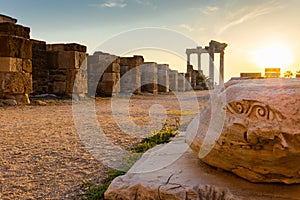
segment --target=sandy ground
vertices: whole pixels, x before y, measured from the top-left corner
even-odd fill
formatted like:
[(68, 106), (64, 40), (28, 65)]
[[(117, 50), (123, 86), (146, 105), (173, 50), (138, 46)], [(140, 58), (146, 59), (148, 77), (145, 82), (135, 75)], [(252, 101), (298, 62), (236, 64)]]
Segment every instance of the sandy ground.
[[(185, 127), (207, 100), (207, 91), (196, 92), (197, 98), (196, 103), (192, 92), (182, 93), (178, 100), (175, 95), (141, 96), (135, 96), (131, 98), (127, 106), (125, 97), (113, 101), (109, 98), (98, 99), (94, 102), (90, 100), (73, 103), (83, 110), (73, 116), (72, 102), (71, 100), (46, 100), (48, 106), (32, 106), (0, 107), (0, 199), (74, 199), (79, 192), (83, 181), (101, 182), (109, 169), (99, 158), (100, 152), (90, 151), (85, 139), (80, 138), (79, 130), (96, 132), (94, 124), (90, 124), (91, 111), (85, 108), (85, 104), (94, 103), (95, 115), (99, 126), (104, 132), (107, 140), (113, 144), (112, 148), (118, 147), (125, 149), (138, 142), (146, 130), (159, 129), (164, 122), (162, 113), (167, 113), (167, 120), (170, 126), (174, 126), (178, 122)], [(129, 126), (125, 127), (129, 119), (138, 127), (152, 124), (149, 129), (133, 129)], [(98, 150), (106, 143), (97, 144)], [(90, 141), (96, 142), (93, 136), (89, 136)], [(127, 114), (125, 108), (129, 108), (130, 118)], [(149, 118), (149, 109), (154, 117)], [(127, 134), (133, 130), (134, 134)], [(112, 114), (112, 106), (115, 114)]]

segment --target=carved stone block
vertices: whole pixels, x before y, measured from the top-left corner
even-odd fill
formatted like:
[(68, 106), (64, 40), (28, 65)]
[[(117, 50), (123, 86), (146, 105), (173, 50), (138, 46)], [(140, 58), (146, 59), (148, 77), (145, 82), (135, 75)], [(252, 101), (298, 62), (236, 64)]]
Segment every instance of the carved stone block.
[(188, 128), (188, 135), (187, 140), (191, 147), (201, 160), (208, 164), (234, 173), (243, 178), (253, 182), (282, 182), (287, 184), (300, 183), (300, 93), (300, 79), (269, 79), (267, 80), (255, 80), (233, 81), (228, 82), (225, 86), (225, 90), (213, 95), (210, 101), (203, 110), (200, 115), (199, 121), (200, 127), (195, 130), (195, 123)]
[(18, 58), (6, 57), (0, 57), (0, 72), (20, 72), (22, 71), (22, 67), (23, 63), (22, 59)]

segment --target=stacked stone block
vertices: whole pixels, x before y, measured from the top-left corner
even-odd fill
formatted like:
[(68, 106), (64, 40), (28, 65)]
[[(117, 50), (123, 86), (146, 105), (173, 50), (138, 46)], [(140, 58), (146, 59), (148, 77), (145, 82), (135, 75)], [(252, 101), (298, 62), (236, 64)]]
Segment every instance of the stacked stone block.
[(32, 46), (32, 68), (33, 90), (33, 94), (48, 94), (49, 92), (48, 88), (49, 78), (49, 70), (47, 64), (46, 42), (42, 41), (35, 40), (31, 40)]
[(125, 94), (131, 94), (135, 93), (136, 94), (140, 94), (141, 92), (141, 76), (142, 72), (140, 67), (143, 63), (145, 59), (141, 56), (135, 56), (133, 57), (121, 57), (120, 60), (120, 73), (121, 77), (120, 86), (120, 93)]
[(167, 64), (158, 64), (158, 92), (164, 93), (169, 92), (169, 83), (170, 85), (169, 78), (169, 65)]
[(193, 88), (191, 86), (191, 73), (186, 73), (185, 76), (185, 90), (188, 91), (192, 90)]
[[(65, 95), (69, 96), (76, 95), (82, 96), (87, 94), (87, 69), (86, 58), (87, 56), (86, 51), (86, 47), (82, 45), (73, 43), (69, 44), (46, 44), (47, 58), (47, 63), (49, 71), (49, 82), (48, 87), (49, 93), (60, 95)], [(74, 82), (76, 78), (76, 83)]]
[(30, 28), (25, 27), (16, 24), (16, 20), (12, 18), (1, 15), (0, 18), (0, 84), (0, 99), (10, 99), (16, 102), (21, 103), (29, 103), (28, 94), (32, 93), (32, 75), (31, 77), (32, 69), (32, 48), (30, 40)]
[(43, 41), (32, 40), (33, 64), (33, 82), (34, 94), (55, 94), (61, 96), (65, 96), (69, 97), (74, 96), (85, 96), (87, 93), (87, 78), (86, 55), (86, 47), (81, 45), (72, 43), (70, 44), (47, 44)]
[(169, 88), (171, 92), (177, 92), (178, 90), (178, 71), (176, 70), (169, 70), (169, 78), (170, 88)]
[(141, 79), (141, 84), (142, 92), (149, 93), (156, 95), (158, 94), (158, 68), (157, 63), (151, 62), (146, 62), (141, 65), (142, 74)]
[(184, 92), (185, 90), (186, 85), (185, 82), (186, 78), (185, 80), (185, 74), (183, 73), (179, 73), (178, 76), (178, 91), (180, 92)]
[(196, 89), (197, 85), (197, 79), (198, 71), (193, 69), (193, 66), (192, 65), (188, 65), (187, 68), (187, 73), (190, 73), (191, 75), (191, 87), (194, 89)]
[(101, 52), (95, 52), (93, 55), (88, 57), (88, 74), (89, 96), (101, 96), (105, 97), (118, 96), (120, 87), (120, 58), (116, 56)]

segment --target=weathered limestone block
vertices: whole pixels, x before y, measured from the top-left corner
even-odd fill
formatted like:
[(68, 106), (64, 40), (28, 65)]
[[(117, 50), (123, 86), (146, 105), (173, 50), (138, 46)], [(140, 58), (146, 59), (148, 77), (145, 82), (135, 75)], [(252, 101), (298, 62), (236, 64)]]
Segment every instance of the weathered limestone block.
[(7, 57), (0, 57), (0, 72), (22, 72), (23, 60), (19, 58)]
[(30, 28), (19, 25), (18, 25), (11, 23), (0, 23), (0, 35), (3, 36), (3, 35), (8, 36), (15, 36), (27, 39), (31, 38), (30, 37)]
[[(228, 82), (225, 86), (225, 90), (217, 94), (213, 104), (208, 104), (201, 113), (199, 122), (201, 127), (197, 130), (193, 130), (192, 125), (189, 131), (187, 140), (191, 147), (201, 160), (210, 165), (233, 172), (239, 176), (253, 182), (282, 182), (287, 184), (300, 183), (300, 94), (300, 79), (272, 79), (270, 80), (255, 80), (233, 81)], [(210, 152), (209, 144), (203, 141), (216, 141), (217, 141)], [(226, 101), (226, 106), (218, 106), (222, 96)], [(220, 120), (222, 113), (224, 113), (224, 120)], [(209, 129), (209, 137), (206, 136)]]
[(170, 91), (176, 92), (177, 90), (178, 92), (178, 71), (176, 70), (171, 70), (169, 71), (169, 75), (170, 89), (169, 87)]
[(4, 15), (0, 14), (0, 23), (13, 23), (13, 24), (17, 23), (17, 19), (15, 19), (11, 17)]
[(86, 62), (86, 53), (82, 52), (72, 51), (47, 51), (48, 66), (53, 69), (79, 69), (84, 62)]
[(80, 95), (78, 96), (86, 95), (88, 92), (87, 72), (86, 66), (85, 67), (81, 67), (81, 69), (71, 69), (67, 70), (67, 78), (66, 91), (69, 96), (73, 94)]
[(169, 65), (165, 64), (158, 64), (158, 91), (161, 92), (169, 92), (169, 83), (170, 85), (169, 76)]
[(22, 71), (26, 73), (32, 73), (32, 59), (23, 59), (22, 62)]
[(186, 81), (185, 79), (185, 86), (186, 84), (185, 89), (187, 91), (189, 91), (193, 89), (191, 86), (191, 73), (186, 73), (185, 76)]
[(31, 42), (29, 39), (25, 39), (12, 36), (0, 36), (0, 57), (13, 57), (25, 59), (31, 59), (32, 57), (32, 47)]
[(87, 47), (86, 46), (74, 43), (69, 43), (67, 44), (47, 44), (46, 49), (48, 51), (74, 51), (81, 52), (85, 53), (87, 51)]
[(28, 73), (21, 73), (15, 72), (5, 73), (1, 72), (0, 75), (0, 84), (1, 82), (0, 94), (13, 94), (11, 95), (20, 94), (28, 94), (32, 92), (32, 79), (30, 74)]
[(46, 51), (46, 42), (44, 41), (36, 40), (32, 39), (30, 40), (32, 44), (32, 50), (33, 52), (42, 51)]
[(118, 177), (114, 180), (105, 193), (105, 199), (110, 200), (120, 199), (124, 200), (139, 199), (145, 200), (162, 199), (183, 200), (181, 199), (196, 200), (284, 200), (299, 199), (300, 195), (300, 184), (293, 185), (277, 184), (255, 184), (240, 178), (231, 173), (213, 168), (200, 161), (184, 142), (184, 136), (179, 136), (170, 143), (157, 146), (143, 154), (142, 158), (136, 162), (126, 175)]
[(184, 73), (179, 73), (178, 76), (178, 91), (183, 92), (185, 91), (186, 84), (185, 83), (185, 77)]
[(141, 93), (141, 76), (142, 74), (140, 66), (143, 64), (144, 60), (145, 59), (141, 56), (136, 56), (132, 57), (121, 57), (120, 60), (120, 73), (121, 77), (120, 84), (120, 92), (124, 94), (130, 94), (134, 93), (137, 94)]
[(33, 93), (36, 94), (48, 94), (49, 92), (48, 88), (49, 78), (49, 71), (48, 67), (47, 56), (48, 52), (46, 52), (46, 42), (42, 41), (35, 40), (31, 40), (32, 46), (32, 69), (33, 89)]
[(142, 72), (141, 81), (141, 86), (142, 92), (146, 92), (154, 94), (158, 94), (158, 72), (157, 63), (151, 62), (144, 62), (140, 67)]
[(119, 91), (120, 69), (120, 58), (114, 55), (111, 55), (107, 53), (99, 52), (95, 52), (92, 56), (88, 56), (88, 65), (87, 69), (88, 75), (88, 92), (90, 96), (114, 96), (118, 95)]

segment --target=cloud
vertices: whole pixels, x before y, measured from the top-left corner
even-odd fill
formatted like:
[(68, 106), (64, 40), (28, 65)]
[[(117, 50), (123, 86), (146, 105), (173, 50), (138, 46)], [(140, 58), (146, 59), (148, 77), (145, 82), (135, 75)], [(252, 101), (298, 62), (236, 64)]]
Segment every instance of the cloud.
[[(252, 10), (245, 10), (242, 16), (241, 16), (237, 19), (235, 19), (228, 23), (224, 26), (218, 31), (218, 35), (222, 34), (230, 28), (251, 20), (258, 17), (268, 14), (279, 8), (282, 8), (282, 6), (272, 1), (272, 2), (261, 6), (256, 8)], [(245, 13), (246, 12), (248, 13)]]
[(124, 2), (124, 0), (109, 0), (103, 3), (95, 4), (90, 4), (90, 6), (92, 6), (100, 8), (123, 8), (127, 6), (127, 4), (128, 3)]
[(194, 31), (195, 29), (189, 25), (187, 24), (180, 24), (179, 27), (184, 29), (190, 32)]
[(207, 6), (206, 8), (202, 10), (203, 13), (207, 15), (209, 15), (213, 13), (214, 12), (218, 11), (219, 9), (219, 7), (213, 6)]
[(180, 24), (179, 27), (188, 31), (189, 32), (200, 32), (206, 29), (203, 29), (205, 28), (198, 26), (200, 25), (192, 26), (188, 24)]

